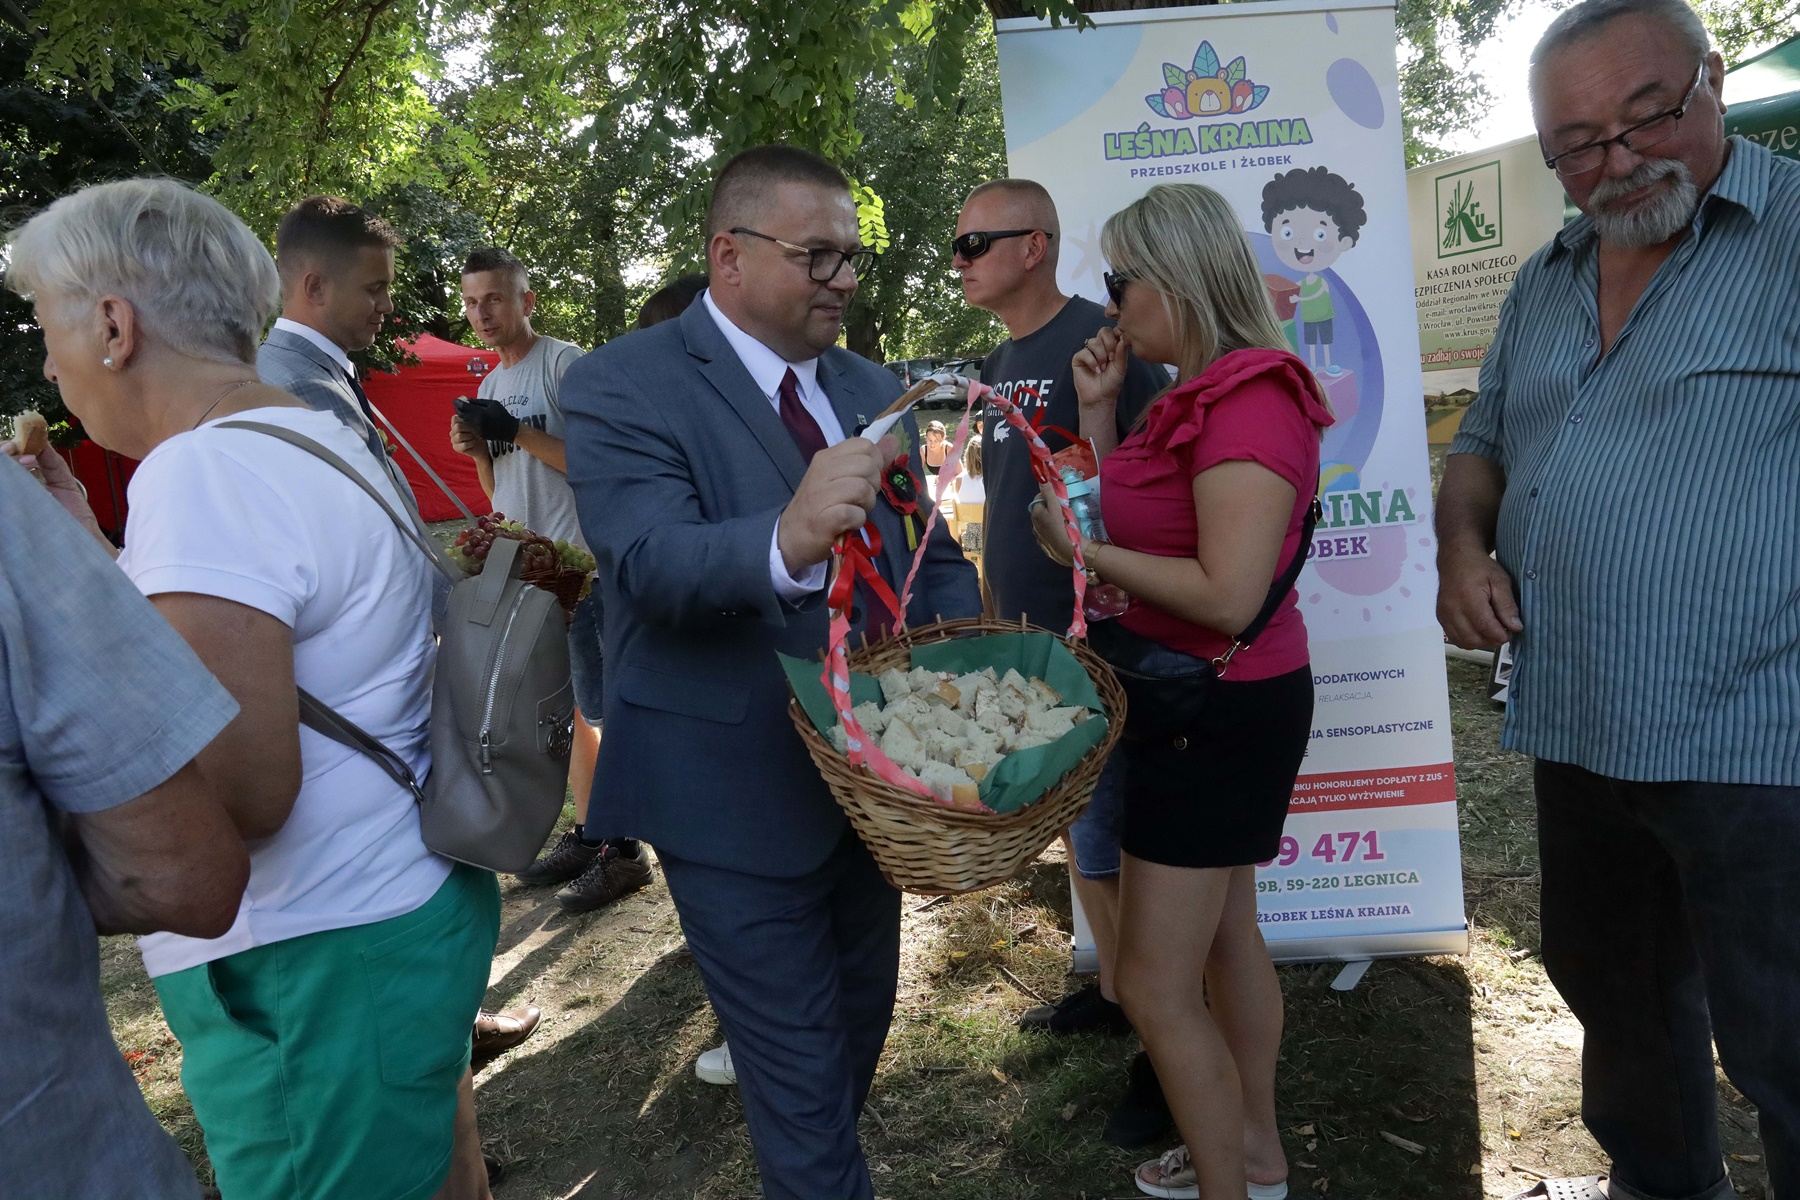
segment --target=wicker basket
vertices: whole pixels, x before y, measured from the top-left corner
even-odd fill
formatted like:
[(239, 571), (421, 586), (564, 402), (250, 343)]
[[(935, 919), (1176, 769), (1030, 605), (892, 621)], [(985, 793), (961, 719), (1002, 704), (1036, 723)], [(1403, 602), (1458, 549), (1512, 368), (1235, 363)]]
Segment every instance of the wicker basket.
[(572, 613), (578, 605), (588, 585), (589, 573), (559, 566), (549, 570), (522, 570), (519, 577), (522, 581), (551, 592), (557, 599), (566, 612)]
[[(1064, 638), (1064, 644), (1091, 676), (1108, 718), (1107, 735), (1037, 802), (1011, 814), (971, 813), (936, 804), (887, 783), (861, 767), (855, 767), (820, 734), (797, 700), (790, 699), (790, 717), (834, 796), (890, 883), (901, 890), (926, 895), (960, 894), (991, 887), (1015, 876), (1072, 823), (1091, 796), (1103, 765), (1124, 726), (1126, 696), (1109, 666), (1083, 642)], [(899, 633), (887, 640), (848, 652), (852, 671), (874, 675), (890, 668), (907, 669), (913, 647), (961, 637), (1043, 631), (1029, 625), (976, 618), (938, 622)]]

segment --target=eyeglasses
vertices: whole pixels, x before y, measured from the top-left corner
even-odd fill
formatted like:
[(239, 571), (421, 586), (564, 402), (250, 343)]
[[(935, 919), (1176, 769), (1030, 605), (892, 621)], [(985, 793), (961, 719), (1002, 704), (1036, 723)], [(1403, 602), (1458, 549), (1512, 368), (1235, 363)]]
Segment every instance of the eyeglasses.
[(1122, 273), (1107, 271), (1103, 273), (1103, 281), (1107, 294), (1113, 305), (1117, 307), (1122, 305), (1124, 290), (1128, 283), (1134, 282), (1133, 278)]
[(1047, 240), (1055, 236), (1052, 232), (1035, 229), (1013, 229), (993, 231), (972, 231), (956, 237), (952, 243), (952, 250), (966, 260), (974, 260), (988, 252), (996, 241), (1042, 232)]
[(1610, 145), (1617, 144), (1637, 154), (1665, 141), (1673, 134), (1704, 80), (1705, 65), (1704, 61), (1680, 104), (1628, 128), (1615, 136), (1582, 145), (1544, 159), (1546, 165), (1563, 178), (1572, 178), (1592, 172), (1603, 165)]
[(735, 235), (747, 235), (774, 243), (795, 255), (807, 256), (809, 276), (814, 282), (828, 283), (835, 279), (847, 262), (853, 274), (859, 276), (867, 272), (878, 256), (875, 251), (863, 249), (848, 251), (827, 247), (808, 247), (795, 244), (746, 227), (734, 227), (728, 231)]

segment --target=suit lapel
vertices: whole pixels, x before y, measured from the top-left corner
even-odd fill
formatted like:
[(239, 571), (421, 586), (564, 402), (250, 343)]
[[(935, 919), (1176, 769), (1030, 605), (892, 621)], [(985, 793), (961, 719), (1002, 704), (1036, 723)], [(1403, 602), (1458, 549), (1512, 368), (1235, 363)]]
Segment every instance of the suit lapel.
[[(819, 361), (818, 380), (832, 404), (846, 435), (851, 435), (874, 420), (900, 394), (897, 381), (891, 395), (881, 395), (861, 384), (854, 373), (844, 369), (843, 350), (828, 350)], [(913, 555), (907, 544), (906, 526), (902, 517), (883, 496), (878, 498), (870, 517), (881, 533), (883, 545), (878, 566), (898, 594), (911, 565)], [(924, 521), (929, 514), (930, 499), (925, 478), (916, 454), (917, 440), (914, 436), (909, 447), (914, 471), (920, 482), (919, 510), (913, 525), (915, 534), (922, 534)], [(910, 418), (902, 423), (910, 428)]]
[(854, 436), (874, 419), (887, 405), (887, 400), (876, 403), (850, 372), (843, 370), (840, 356), (847, 353), (834, 348), (825, 352), (818, 361), (817, 374), (818, 384), (830, 401), (846, 436)]
[(797, 489), (807, 466), (787, 429), (767, 397), (762, 394), (702, 303), (695, 303), (680, 318), (688, 351), (696, 360), (700, 372), (741, 419), (781, 473), (790, 489)]
[(328, 372), (331, 379), (348, 384), (342, 367), (322, 350), (307, 339), (284, 329), (273, 329), (266, 340), (283, 349), (299, 354)]

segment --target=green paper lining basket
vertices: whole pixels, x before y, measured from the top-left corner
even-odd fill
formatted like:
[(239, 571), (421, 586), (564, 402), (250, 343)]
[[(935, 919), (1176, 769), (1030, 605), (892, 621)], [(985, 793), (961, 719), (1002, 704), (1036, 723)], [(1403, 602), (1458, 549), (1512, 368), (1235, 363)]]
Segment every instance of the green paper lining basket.
[[(839, 753), (825, 734), (837, 720), (820, 680), (820, 663), (784, 659), (795, 694), (788, 705), (792, 721), (833, 795), (890, 883), (905, 891), (927, 895), (958, 894), (984, 889), (1014, 877), (1071, 824), (1088, 800), (1123, 725), (1127, 700), (1111, 669), (1086, 643), (1025, 624), (975, 618), (935, 622), (847, 652), (853, 688), (889, 669), (907, 670), (916, 665), (935, 669), (1009, 663), (1022, 652), (1037, 654), (1044, 666), (1029, 672), (1058, 688), (1068, 702), (1084, 704), (1100, 713), (1051, 745), (1007, 755), (983, 784), (984, 801), (991, 793), (1006, 812), (971, 812), (939, 804), (884, 781)], [(997, 637), (994, 657), (983, 657), (974, 640)], [(1086, 679), (1070, 678), (1071, 661)]]

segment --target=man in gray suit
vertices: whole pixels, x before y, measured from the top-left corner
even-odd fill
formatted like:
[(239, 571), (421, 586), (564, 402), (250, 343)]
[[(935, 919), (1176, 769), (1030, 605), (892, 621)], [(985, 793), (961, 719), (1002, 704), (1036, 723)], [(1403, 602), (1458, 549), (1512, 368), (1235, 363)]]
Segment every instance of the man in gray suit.
[[(387, 221), (339, 197), (311, 196), (293, 206), (278, 226), (276, 258), (282, 286), (282, 312), (257, 354), (257, 370), (263, 381), (290, 393), (314, 409), (332, 412), (359, 434), (396, 481), (402, 497), (411, 503), (412, 489), (388, 455), (374, 413), (347, 353), (372, 346), (393, 306), (391, 294), (399, 235)], [(541, 1016), (536, 1006), (528, 1005), (500, 1012), (480, 1011), (473, 1031), (472, 1064), (478, 1072), (500, 1054), (519, 1045), (533, 1033)]]
[(289, 392), (314, 409), (333, 412), (365, 438), (373, 455), (386, 463), (387, 454), (372, 411), (347, 352), (370, 347), (394, 306), (391, 296), (398, 234), (388, 222), (339, 197), (313, 196), (300, 201), (283, 217), (277, 232), (277, 263), (283, 290), (281, 314), (258, 353), (257, 370), (264, 381)]
[[(855, 1129), (891, 1019), (898, 971), (899, 901), (833, 801), (787, 716), (788, 689), (775, 652), (813, 659), (826, 643), (825, 575), (835, 539), (870, 522), (880, 534), (879, 572), (898, 582), (911, 561), (903, 518), (879, 497), (880, 475), (897, 450), (852, 436), (894, 400), (900, 386), (890, 373), (835, 345), (866, 254), (846, 179), (831, 163), (799, 149), (769, 145), (739, 154), (717, 176), (707, 225), (710, 289), (677, 320), (629, 334), (578, 360), (563, 379), (569, 470), (585, 532), (599, 560), (609, 669), (604, 685), (605, 730), (595, 785), (606, 793), (604, 836), (636, 836), (656, 846), (688, 940), (728, 1038), (766, 1196), (786, 1200), (866, 1200), (873, 1192)], [(941, 526), (932, 535), (909, 622), (978, 613), (975, 571)], [(880, 629), (872, 600), (858, 596), (857, 629)]]

